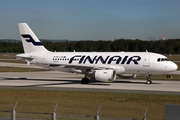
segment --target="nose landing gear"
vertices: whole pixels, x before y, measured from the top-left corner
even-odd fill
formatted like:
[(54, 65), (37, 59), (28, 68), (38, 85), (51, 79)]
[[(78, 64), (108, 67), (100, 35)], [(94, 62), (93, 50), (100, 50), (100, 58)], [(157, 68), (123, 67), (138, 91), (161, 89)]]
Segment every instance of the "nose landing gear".
[(149, 84), (147, 85), (152, 84), (152, 82), (150, 78), (150, 74), (148, 72), (147, 77), (146, 85), (147, 84)]

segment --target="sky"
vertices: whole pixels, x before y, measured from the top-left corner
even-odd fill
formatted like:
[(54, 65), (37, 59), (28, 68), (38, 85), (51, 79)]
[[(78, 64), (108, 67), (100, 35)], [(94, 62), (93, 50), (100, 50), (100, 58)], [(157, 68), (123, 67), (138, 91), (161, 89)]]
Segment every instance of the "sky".
[(20, 39), (18, 27), (18, 23), (23, 22), (27, 23), (30, 27), (40, 39), (51, 39), (55, 40), (59, 39), (78, 40), (111, 40), (123, 38), (128, 39), (137, 39), (146, 40), (154, 38), (159, 40), (164, 35), (168, 39), (180, 38), (180, 0), (2, 0), (0, 4), (0, 39)]

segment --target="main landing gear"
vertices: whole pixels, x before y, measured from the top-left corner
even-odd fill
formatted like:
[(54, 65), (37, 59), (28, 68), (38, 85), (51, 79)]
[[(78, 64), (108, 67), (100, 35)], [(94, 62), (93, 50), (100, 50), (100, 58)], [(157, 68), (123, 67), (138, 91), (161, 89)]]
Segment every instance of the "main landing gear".
[(152, 82), (150, 78), (150, 74), (147, 74), (147, 79), (146, 84), (149, 84), (147, 85), (152, 84)]
[(82, 84), (88, 84), (89, 82), (89, 78), (85, 77), (86, 78), (82, 78), (81, 83)]

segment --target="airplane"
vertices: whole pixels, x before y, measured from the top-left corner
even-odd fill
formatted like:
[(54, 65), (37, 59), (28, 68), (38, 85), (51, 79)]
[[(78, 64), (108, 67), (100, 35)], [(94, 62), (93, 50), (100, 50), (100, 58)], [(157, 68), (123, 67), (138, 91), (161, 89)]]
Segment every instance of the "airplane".
[(124, 78), (134, 78), (138, 75), (146, 75), (147, 79), (145, 84), (150, 84), (153, 82), (149, 76), (159, 74), (166, 74), (177, 70), (178, 66), (173, 62), (163, 55), (146, 51), (147, 52), (75, 52), (77, 51), (71, 52), (52, 52), (46, 49), (35, 34), (33, 32), (27, 23), (18, 23), (19, 29), (24, 51), (24, 53), (16, 55), (16, 59), (26, 60), (28, 65), (30, 64), (34, 64), (42, 67), (60, 71), (71, 72), (71, 73), (84, 74), (84, 78), (82, 78), (81, 83), (84, 84), (88, 84), (91, 79), (94, 79), (98, 81), (107, 82), (111, 82), (115, 81), (117, 76)]

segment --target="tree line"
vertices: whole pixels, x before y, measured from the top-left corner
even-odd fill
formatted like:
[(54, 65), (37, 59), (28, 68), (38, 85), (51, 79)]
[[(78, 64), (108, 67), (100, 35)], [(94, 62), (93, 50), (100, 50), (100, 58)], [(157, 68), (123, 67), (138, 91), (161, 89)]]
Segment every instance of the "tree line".
[[(74, 51), (74, 50), (78, 52), (94, 52), (92, 51), (101, 52), (118, 52), (122, 51), (129, 52), (141, 52), (145, 51), (154, 52), (162, 54), (180, 54), (180, 39), (159, 40), (153, 41), (147, 41), (136, 39), (137, 40), (125, 39), (117, 39), (113, 40), (103, 40), (93, 41), (89, 40), (83, 41), (71, 41), (55, 42), (44, 40), (46, 41), (42, 41), (42, 43), (47, 49), (51, 51), (55, 51), (59, 52), (60, 51), (65, 52)], [(0, 52), (3, 53), (21, 53), (25, 52), (23, 50), (22, 44), (21, 42), (1, 41), (0, 42)]]

